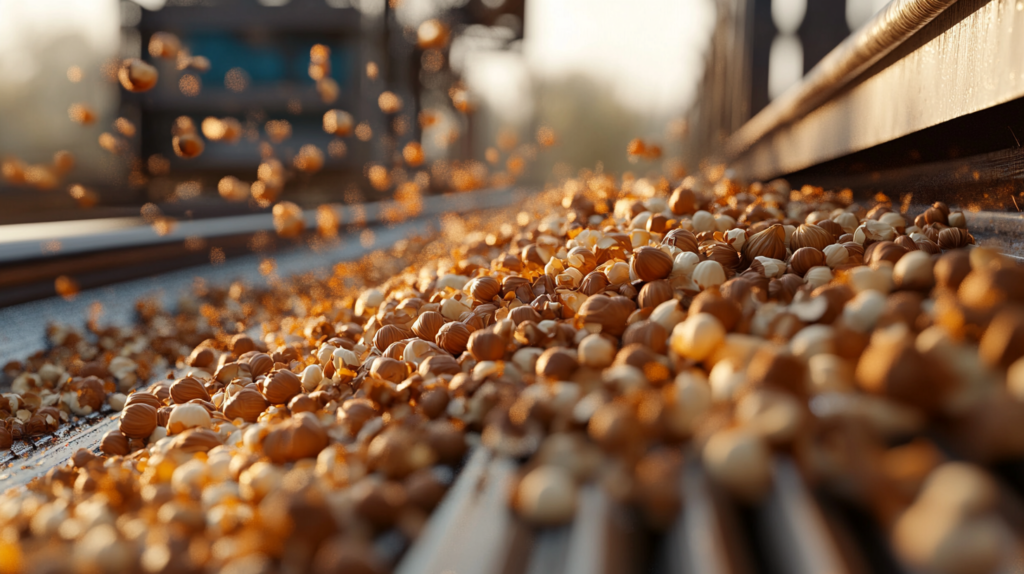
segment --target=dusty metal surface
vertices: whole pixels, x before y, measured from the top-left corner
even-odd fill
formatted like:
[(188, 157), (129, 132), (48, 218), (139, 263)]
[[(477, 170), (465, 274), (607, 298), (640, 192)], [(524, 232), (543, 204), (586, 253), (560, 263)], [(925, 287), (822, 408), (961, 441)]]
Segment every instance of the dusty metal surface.
[(852, 34), (831, 52), (804, 77), (803, 81), (773, 101), (727, 140), (725, 152), (729, 158), (735, 158), (772, 131), (808, 113), (844, 87), (934, 19), (958, 0), (893, 0), (864, 26)]
[(949, 120), (1024, 96), (1024, 34), (1018, 33), (1024, 26), (1024, 4), (1017, 0), (960, 0), (941, 14), (868, 72), (870, 76), (835, 96), (822, 106), (759, 139), (730, 164), (741, 178), (764, 179), (795, 171), (885, 142)]

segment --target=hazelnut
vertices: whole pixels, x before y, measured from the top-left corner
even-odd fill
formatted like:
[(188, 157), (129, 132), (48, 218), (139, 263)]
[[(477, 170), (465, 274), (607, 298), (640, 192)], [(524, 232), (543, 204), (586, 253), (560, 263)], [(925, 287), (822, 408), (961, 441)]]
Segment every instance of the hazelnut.
[(214, 350), (204, 345), (200, 345), (194, 349), (185, 362), (190, 366), (201, 369), (208, 370), (209, 367), (213, 366), (216, 360), (216, 354)]
[(126, 89), (132, 92), (144, 92), (153, 88), (157, 83), (159, 74), (156, 68), (142, 60), (137, 58), (130, 58), (123, 61), (118, 71), (118, 78), (122, 86)]
[(320, 365), (313, 364), (306, 367), (301, 375), (300, 380), (302, 387), (306, 392), (313, 392), (320, 384), (324, 377), (323, 371)]
[(610, 365), (614, 359), (617, 350), (616, 343), (610, 337), (599, 334), (590, 334), (583, 338), (580, 342), (577, 349), (577, 357), (580, 364), (584, 366), (596, 369), (602, 369)]
[(637, 278), (644, 281), (653, 281), (667, 277), (672, 270), (673, 264), (673, 260), (671, 256), (657, 248), (648, 246), (644, 246), (634, 251), (631, 261), (630, 268)]
[(811, 268), (805, 272), (804, 277), (805, 282), (813, 288), (818, 288), (826, 285), (832, 281), (833, 277), (832, 271), (826, 266), (818, 266)]
[(211, 430), (203, 428), (194, 428), (185, 431), (177, 436), (173, 441), (173, 447), (187, 453), (209, 452), (210, 450), (223, 444), (219, 435)]
[(384, 325), (373, 335), (373, 344), (379, 351), (384, 352), (390, 345), (410, 337), (414, 334), (396, 325)]
[(736, 326), (742, 315), (741, 309), (734, 301), (724, 298), (717, 289), (708, 289), (695, 296), (689, 310), (691, 314), (707, 313), (715, 317), (721, 324), (726, 331), (732, 331)]
[(743, 427), (758, 434), (774, 445), (787, 444), (795, 438), (804, 419), (804, 413), (799, 402), (791, 394), (764, 389), (758, 389), (745, 395), (737, 402), (735, 415), (737, 422)]
[(814, 247), (803, 247), (796, 250), (792, 255), (789, 262), (794, 274), (802, 277), (811, 268), (825, 265), (826, 261), (825, 254)]
[(930, 290), (934, 282), (932, 256), (923, 251), (916, 250), (908, 253), (899, 259), (893, 269), (893, 280), (896, 287), (901, 289), (916, 290)]
[(136, 403), (127, 405), (121, 413), (119, 419), (119, 430), (125, 437), (136, 439), (145, 439), (149, 437), (157, 427), (157, 410), (150, 404)]
[(712, 315), (705, 313), (692, 314), (684, 321), (676, 325), (672, 332), (670, 340), (671, 347), (674, 352), (686, 358), (698, 361), (702, 361), (713, 353), (724, 340), (726, 331), (721, 323)]
[(515, 494), (515, 507), (520, 516), (529, 523), (545, 526), (551, 526), (570, 522), (576, 513), (577, 487), (570, 472), (561, 466), (551, 465), (543, 465), (533, 469), (520, 481)]
[(723, 242), (717, 241), (709, 241), (701, 244), (700, 251), (706, 258), (717, 262), (727, 269), (735, 269), (739, 266), (740, 260), (739, 253), (731, 246)]
[(601, 326), (601, 332), (615, 336), (620, 336), (625, 330), (629, 316), (636, 310), (635, 304), (627, 298), (619, 296), (608, 297), (604, 295), (596, 295), (588, 298), (578, 310), (577, 315), (582, 318), (585, 324), (593, 324)]
[(671, 374), (667, 358), (643, 344), (633, 343), (624, 346), (616, 355), (611, 371), (624, 366), (632, 367), (642, 380), (655, 385), (660, 385), (670, 378)]
[(640, 344), (659, 354), (665, 353), (667, 349), (667, 344), (668, 334), (667, 330), (658, 323), (648, 320), (643, 320), (630, 325), (625, 331), (622, 337), (622, 341), (623, 345)]
[(110, 430), (102, 437), (100, 445), (100, 450), (105, 454), (113, 456), (124, 456), (128, 455), (130, 451), (127, 437), (117, 430)]
[(436, 388), (424, 392), (416, 402), (424, 415), (431, 419), (435, 419), (443, 414), (449, 403), (450, 399), (448, 392), (442, 388)]
[(819, 225), (807, 224), (801, 224), (792, 232), (789, 243), (790, 247), (795, 253), (800, 249), (810, 247), (820, 252), (827, 246), (834, 243), (834, 238), (831, 233)]
[(445, 323), (444, 317), (441, 314), (434, 311), (426, 311), (421, 313), (412, 326), (412, 330), (414, 334), (422, 339), (429, 341), (435, 341), (438, 332)]
[(438, 331), (434, 342), (449, 353), (458, 354), (466, 350), (470, 333), (469, 328), (464, 324), (456, 321), (444, 324)]
[(256, 422), (259, 416), (270, 405), (262, 394), (251, 388), (243, 388), (230, 397), (224, 404), (223, 413), (230, 421), (239, 418), (247, 422)]
[(966, 229), (967, 227), (966, 219), (964, 213), (960, 211), (950, 212), (948, 215), (948, 225), (951, 227)]
[(584, 275), (591, 273), (597, 267), (597, 258), (595, 254), (587, 248), (581, 247), (574, 247), (569, 251), (566, 259), (569, 267), (577, 270)]
[(888, 261), (894, 264), (900, 260), (908, 251), (904, 248), (891, 241), (878, 241), (865, 248), (863, 259), (865, 263), (870, 265), (883, 261)]
[(255, 342), (247, 335), (240, 333), (232, 336), (230, 343), (232, 353), (236, 356), (239, 356), (245, 353), (256, 350)]
[(674, 298), (674, 292), (671, 286), (667, 281), (660, 280), (647, 283), (641, 288), (637, 298), (637, 303), (640, 308), (654, 308), (661, 304)]
[(974, 238), (967, 230), (956, 227), (951, 227), (939, 231), (937, 243), (940, 248), (944, 251), (966, 247), (967, 245), (974, 244)]
[(985, 330), (984, 334), (979, 342), (978, 353), (981, 359), (990, 366), (1002, 368), (1007, 368), (1024, 354), (1024, 312), (1019, 307), (1013, 306), (999, 312)]
[(755, 257), (766, 257), (781, 260), (786, 257), (785, 231), (782, 225), (775, 224), (761, 232), (756, 233), (748, 238), (743, 246), (742, 250), (743, 260), (748, 264), (754, 261)]
[(385, 357), (377, 357), (373, 364), (369, 372), (378, 378), (397, 384), (406, 378), (408, 372), (404, 362)]
[(322, 427), (314, 414), (302, 411), (280, 425), (272, 428), (263, 439), (262, 444), (263, 451), (270, 460), (278, 465), (307, 458), (315, 458), (328, 444), (329, 440), (326, 432)]
[(537, 360), (535, 369), (536, 375), (557, 380), (568, 380), (579, 366), (576, 358), (562, 347), (553, 347), (543, 352)]
[(257, 384), (257, 386), (271, 404), (278, 405), (286, 404), (291, 398), (302, 391), (301, 382), (297, 375), (288, 370), (281, 369), (272, 371), (269, 375)]
[(609, 284), (605, 274), (599, 271), (592, 271), (584, 277), (580, 285), (579, 292), (589, 296), (601, 293), (605, 291)]
[(483, 302), (489, 302), (499, 295), (501, 287), (497, 280), (489, 276), (481, 276), (468, 282), (465, 287), (465, 291), (478, 301)]
[(175, 405), (166, 424), (168, 434), (177, 434), (185, 430), (198, 427), (207, 428), (211, 427), (211, 418), (209, 413), (206, 408), (198, 404), (192, 403)]
[(669, 245), (677, 248), (684, 252), (699, 253), (699, 246), (695, 236), (691, 231), (679, 228), (669, 231), (662, 240), (662, 244)]
[(506, 340), (497, 334), (489, 331), (480, 330), (472, 333), (468, 339), (467, 350), (479, 361), (497, 361), (503, 359), (505, 354)]
[(268, 355), (264, 353), (256, 353), (247, 360), (251, 376), (254, 379), (262, 375), (268, 374), (274, 368), (274, 360)]
[[(941, 405), (951, 381), (939, 371), (934, 363), (915, 349), (912, 339), (904, 338), (895, 330), (893, 334), (877, 332), (872, 336), (870, 343), (861, 356), (856, 369), (856, 378), (860, 387), (868, 392), (885, 396), (927, 410), (934, 410)], [(885, 331), (896, 329), (900, 326), (892, 326)]]
[(839, 266), (846, 264), (850, 257), (850, 254), (844, 246), (839, 244), (832, 244), (825, 247), (823, 251), (825, 258), (825, 264), (829, 267), (834, 269)]
[(674, 215), (687, 215), (695, 213), (697, 209), (697, 199), (695, 193), (690, 189), (681, 185), (673, 191), (669, 199), (669, 208)]
[(524, 322), (528, 322), (539, 323), (542, 319), (541, 315), (529, 305), (525, 305), (512, 309), (507, 317), (517, 326)]
[(164, 406), (162, 401), (153, 393), (142, 391), (136, 391), (136, 392), (129, 394), (125, 403), (125, 407), (135, 404), (147, 404), (156, 409)]
[(427, 357), (419, 365), (418, 371), (421, 375), (426, 376), (430, 374), (436, 375), (449, 374), (453, 375), (461, 372), (461, 369), (457, 361), (448, 354)]
[(186, 377), (177, 380), (170, 386), (170, 396), (174, 403), (179, 404), (183, 404), (188, 402), (193, 399), (201, 399), (205, 401), (210, 401), (210, 396), (208, 392), (201, 382), (192, 377)]
[(702, 459), (710, 477), (727, 488), (732, 494), (747, 502), (756, 502), (764, 496), (770, 487), (772, 479), (771, 456), (768, 446), (763, 438), (750, 430), (742, 428), (717, 431), (708, 440), (703, 449)]

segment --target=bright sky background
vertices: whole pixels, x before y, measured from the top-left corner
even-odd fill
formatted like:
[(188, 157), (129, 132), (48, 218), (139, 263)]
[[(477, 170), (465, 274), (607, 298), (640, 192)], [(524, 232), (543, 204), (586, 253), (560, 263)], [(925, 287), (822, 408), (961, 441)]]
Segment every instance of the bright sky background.
[(98, 52), (116, 52), (119, 41), (118, 3), (114, 0), (0, 0), (0, 79), (0, 91), (15, 89), (32, 79), (41, 71), (34, 55), (36, 46), (40, 46), (62, 36), (77, 35), (85, 39), (92, 49)]
[(647, 115), (678, 114), (693, 101), (703, 69), (704, 53), (712, 30), (714, 10), (711, 0), (528, 0), (525, 13), (524, 52), (529, 68), (541, 78), (563, 76), (570, 73), (584, 73), (608, 85), (623, 105)]

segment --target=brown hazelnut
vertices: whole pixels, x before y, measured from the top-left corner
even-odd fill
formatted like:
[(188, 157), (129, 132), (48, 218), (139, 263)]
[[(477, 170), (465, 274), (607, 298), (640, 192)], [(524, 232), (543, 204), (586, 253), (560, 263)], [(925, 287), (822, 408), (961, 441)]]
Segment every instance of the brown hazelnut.
[(537, 360), (536, 367), (536, 375), (556, 380), (568, 380), (579, 366), (576, 358), (565, 349), (560, 347), (552, 347), (543, 352)]
[(374, 334), (373, 341), (374, 346), (380, 351), (384, 351), (392, 344), (405, 339), (409, 338), (414, 334), (396, 325), (384, 325)]
[(807, 392), (806, 384), (807, 374), (806, 364), (800, 359), (793, 355), (770, 348), (765, 348), (755, 354), (751, 360), (747, 370), (747, 378), (748, 384), (754, 387), (766, 386), (788, 392), (799, 397), (805, 397)]
[(163, 402), (153, 393), (142, 391), (138, 391), (128, 395), (125, 403), (125, 407), (134, 404), (148, 404), (156, 409), (164, 406)]
[(740, 254), (730, 245), (720, 241), (708, 241), (701, 244), (700, 251), (705, 258), (718, 262), (724, 269), (736, 269), (740, 263)]
[(664, 302), (674, 298), (674, 291), (669, 283), (664, 280), (660, 280), (647, 283), (641, 288), (637, 298), (637, 303), (640, 308), (654, 308)]
[(170, 395), (175, 404), (182, 404), (197, 398), (206, 401), (210, 401), (210, 396), (203, 384), (194, 378), (190, 377), (185, 377), (174, 382), (170, 388)]
[(130, 58), (123, 61), (118, 71), (118, 78), (122, 86), (127, 90), (134, 92), (144, 92), (150, 90), (156, 85), (159, 75), (157, 69), (153, 66), (138, 58)]
[(374, 362), (370, 370), (371, 374), (377, 377), (397, 384), (406, 378), (408, 371), (404, 362), (385, 357), (378, 357)]
[(662, 240), (662, 244), (673, 246), (683, 251), (687, 251), (695, 253), (699, 253), (699, 245), (695, 235), (689, 230), (678, 228), (668, 232)]
[(298, 376), (288, 370), (281, 369), (273, 371), (265, 378), (257, 384), (258, 387), (270, 404), (279, 405), (285, 404), (293, 397), (302, 391), (301, 382)]
[(301, 412), (315, 412), (320, 406), (317, 400), (305, 394), (299, 394), (292, 398), (288, 404), (288, 408), (291, 413), (294, 414)]
[(100, 450), (105, 454), (113, 456), (125, 456), (130, 452), (129, 447), (128, 438), (118, 430), (110, 430), (102, 437), (100, 445)]
[(632, 256), (630, 264), (633, 272), (639, 280), (648, 281), (653, 281), (667, 277), (671, 273), (673, 266), (673, 261), (671, 256), (657, 248), (648, 246), (644, 246), (635, 251)]
[(119, 429), (122, 434), (128, 438), (141, 439), (145, 439), (149, 437), (157, 427), (157, 410), (150, 405), (141, 403), (134, 403), (136, 404), (126, 405), (120, 414), (119, 423)]
[(236, 357), (248, 352), (255, 350), (256, 348), (254, 341), (247, 335), (243, 333), (240, 333), (233, 336), (230, 342), (231, 350)]
[(240, 418), (247, 422), (256, 422), (259, 416), (270, 405), (265, 397), (254, 389), (250, 388), (243, 388), (226, 400), (223, 410), (225, 416), (230, 420)]
[(157, 425), (160, 426), (165, 427), (167, 426), (170, 415), (174, 408), (173, 406), (164, 406), (157, 409)]
[(472, 280), (467, 283), (465, 290), (471, 296), (478, 301), (483, 302), (489, 302), (499, 295), (501, 290), (501, 286), (495, 278), (488, 276), (482, 276)]
[(611, 402), (600, 406), (589, 420), (587, 431), (589, 436), (600, 446), (604, 449), (611, 452), (619, 452), (639, 446), (641, 428), (633, 413), (629, 410), (627, 406), (616, 402)]
[(214, 375), (214, 380), (219, 383), (225, 385), (236, 379), (240, 379), (248, 381), (252, 381), (252, 376), (250, 367), (247, 363), (231, 362), (223, 365), (219, 368)]
[(529, 321), (535, 323), (539, 323), (542, 319), (541, 315), (533, 308), (528, 305), (524, 305), (511, 310), (508, 317), (517, 326), (525, 321)]
[(201, 345), (195, 348), (187, 359), (186, 363), (190, 366), (202, 369), (206, 369), (214, 364), (216, 360), (216, 355), (214, 351), (208, 347)]
[(264, 353), (256, 353), (247, 360), (252, 378), (255, 378), (268, 373), (274, 368), (274, 360), (268, 355)]
[(791, 268), (794, 274), (802, 277), (810, 268), (825, 265), (825, 256), (823, 252), (814, 247), (806, 246), (795, 250), (792, 255), (789, 262)]
[(848, 251), (850, 262), (858, 263), (862, 261), (864, 253), (864, 246), (853, 241), (851, 236), (849, 241), (841, 242), (843, 246)]
[(748, 263), (754, 261), (756, 257), (766, 257), (779, 260), (784, 260), (786, 256), (785, 235), (785, 231), (782, 225), (774, 224), (768, 228), (749, 237), (744, 244), (741, 250), (743, 256), (743, 260)]
[(624, 332), (622, 338), (623, 345), (640, 344), (645, 346), (657, 353), (664, 354), (667, 349), (668, 332), (663, 326), (658, 323), (648, 320), (643, 320), (632, 324)]
[(689, 310), (689, 316), (701, 313), (707, 313), (718, 319), (726, 331), (732, 331), (738, 323), (742, 315), (741, 309), (735, 301), (723, 297), (718, 289), (712, 288), (704, 291), (694, 297)]
[(922, 228), (929, 224), (936, 223), (947, 224), (948, 222), (947, 216), (948, 212), (933, 206), (927, 209), (917, 218), (915, 218), (915, 224)]
[(429, 341), (435, 341), (438, 332), (445, 323), (444, 317), (440, 313), (433, 311), (422, 312), (413, 324), (412, 329), (413, 333), (422, 339)]
[(630, 315), (636, 308), (632, 301), (624, 297), (618, 296), (610, 297), (603, 295), (595, 295), (587, 299), (577, 312), (578, 316), (582, 318), (585, 323), (593, 323), (601, 326), (601, 332), (615, 336), (621, 336), (627, 326), (627, 321)]
[(866, 248), (863, 255), (864, 263), (869, 265), (883, 261), (889, 261), (895, 264), (899, 261), (901, 257), (909, 251), (904, 248), (891, 241), (876, 241)]
[(795, 252), (801, 248), (810, 247), (820, 251), (834, 242), (833, 235), (819, 225), (805, 224), (800, 224), (792, 233), (790, 239), (790, 248)]
[(980, 357), (990, 366), (1006, 369), (1016, 360), (1024, 355), (1024, 310), (1014, 305), (1000, 310), (986, 329), (979, 343), (978, 352)]
[(212, 449), (223, 444), (219, 435), (211, 430), (204, 428), (191, 428), (183, 432), (175, 437), (172, 444), (175, 448), (187, 453), (207, 452)]
[(609, 284), (606, 276), (603, 272), (597, 271), (592, 271), (585, 276), (582, 281), (579, 290), (582, 293), (589, 296), (604, 292)]
[(646, 231), (653, 233), (664, 233), (667, 227), (668, 219), (659, 213), (660, 214), (654, 214), (649, 217), (646, 226)]
[(673, 191), (669, 199), (669, 209), (676, 215), (691, 215), (697, 211), (697, 199), (695, 193), (690, 189), (681, 185)]
[(934, 242), (928, 239), (923, 239), (914, 243), (918, 249), (930, 254), (931, 255), (937, 255), (942, 253), (941, 248)]
[(915, 241), (908, 236), (904, 235), (900, 235), (894, 239), (894, 243), (907, 250), (908, 252), (911, 251), (919, 250), (919, 248)]
[(480, 330), (471, 334), (468, 340), (467, 349), (478, 361), (496, 361), (504, 358), (506, 345), (505, 339), (499, 335), (490, 331)]
[(434, 419), (444, 414), (450, 400), (448, 393), (444, 388), (434, 388), (423, 393), (417, 401), (417, 405), (423, 414), (430, 419)]
[(313, 413), (299, 413), (283, 423), (272, 428), (263, 439), (262, 445), (264, 453), (273, 463), (280, 464), (315, 457), (328, 445), (329, 440), (326, 432)]
[(464, 324), (459, 322), (450, 322), (442, 326), (437, 333), (435, 343), (448, 352), (455, 354), (462, 353), (466, 348), (470, 334), (468, 327)]
[(959, 228), (953, 227), (944, 229), (939, 232), (937, 243), (940, 248), (944, 250), (949, 250), (961, 248), (974, 243), (974, 238), (967, 230)]
[(647, 345), (633, 342), (622, 347), (616, 355), (613, 366), (628, 365), (637, 368), (651, 384), (660, 385), (669, 379), (672, 374), (667, 358), (657, 352)]
[(438, 375), (447, 374), (456, 374), (462, 372), (458, 362), (450, 355), (445, 354), (441, 355), (436, 355), (428, 357), (421, 362), (418, 369), (419, 373), (424, 376), (428, 374)]
[[(828, 219), (817, 222), (815, 225), (827, 231), (832, 237), (832, 241), (828, 244), (835, 243), (836, 239), (844, 234), (844, 232), (840, 224), (835, 221)], [(791, 248), (793, 247), (791, 238)]]
[(892, 340), (891, 336), (880, 341), (877, 333), (862, 354), (856, 368), (856, 379), (861, 388), (868, 392), (885, 396), (929, 411), (938, 408), (943, 403), (950, 379), (935, 368), (933, 361), (923, 355), (915, 348), (913, 339), (907, 338)]

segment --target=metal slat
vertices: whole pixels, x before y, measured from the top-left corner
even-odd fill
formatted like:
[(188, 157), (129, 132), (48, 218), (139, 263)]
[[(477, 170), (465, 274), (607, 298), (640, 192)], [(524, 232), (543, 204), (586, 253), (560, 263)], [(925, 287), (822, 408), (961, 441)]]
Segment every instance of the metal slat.
[(715, 574), (739, 574), (728, 558), (728, 546), (724, 541), (725, 529), (710, 491), (706, 475), (698, 463), (692, 460), (685, 465), (682, 481), (683, 506), (678, 518), (666, 535), (664, 564), (666, 572), (672, 573)]

